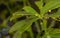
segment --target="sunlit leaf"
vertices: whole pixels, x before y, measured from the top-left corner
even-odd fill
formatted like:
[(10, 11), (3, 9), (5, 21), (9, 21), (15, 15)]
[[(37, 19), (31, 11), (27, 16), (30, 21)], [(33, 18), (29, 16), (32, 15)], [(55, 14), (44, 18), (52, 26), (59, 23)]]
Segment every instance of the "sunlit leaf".
[(47, 10), (52, 10), (57, 8), (60, 7), (60, 1), (51, 1), (47, 3), (46, 4), (41, 10), (41, 14), (43, 15), (47, 13), (49, 11)]
[(23, 9), (27, 12), (31, 14), (32, 15), (33, 14), (34, 15), (38, 13), (33, 9), (33, 8), (29, 6), (25, 6)]

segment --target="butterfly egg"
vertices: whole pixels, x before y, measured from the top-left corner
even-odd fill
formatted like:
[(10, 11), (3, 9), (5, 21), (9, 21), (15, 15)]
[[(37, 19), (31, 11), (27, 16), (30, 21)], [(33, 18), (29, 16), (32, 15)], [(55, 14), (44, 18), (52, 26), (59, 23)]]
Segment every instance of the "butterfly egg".
[(51, 10), (48, 11), (51, 12)]

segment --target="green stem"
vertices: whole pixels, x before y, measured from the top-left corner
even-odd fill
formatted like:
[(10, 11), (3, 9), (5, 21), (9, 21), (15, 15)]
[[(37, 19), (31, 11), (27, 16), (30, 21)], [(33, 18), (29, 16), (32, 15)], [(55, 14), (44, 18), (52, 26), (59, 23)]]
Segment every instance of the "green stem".
[(40, 28), (38, 22), (35, 22), (37, 30), (39, 34), (41, 33)]
[(45, 30), (46, 32), (47, 26), (47, 20), (45, 19), (43, 19), (43, 22), (41, 24), (42, 30)]

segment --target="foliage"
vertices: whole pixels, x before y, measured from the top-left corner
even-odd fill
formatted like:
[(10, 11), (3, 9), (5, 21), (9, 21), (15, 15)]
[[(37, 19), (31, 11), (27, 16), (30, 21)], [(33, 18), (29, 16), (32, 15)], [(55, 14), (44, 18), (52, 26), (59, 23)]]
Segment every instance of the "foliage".
[[(1, 31), (0, 32), (3, 32), (1, 28), (5, 27), (4, 28), (8, 28), (7, 32), (10, 33), (8, 35), (10, 34), (10, 35), (13, 35), (12, 38), (60, 38), (60, 28), (54, 28), (54, 26), (56, 21), (59, 21), (60, 22), (59, 18), (60, 19), (60, 0), (39, 0), (39, 1), (36, 1), (34, 3), (38, 8), (37, 9), (39, 9), (40, 12), (38, 13), (37, 10), (31, 6), (30, 2), (29, 2), (29, 0), (23, 0), (23, 1), (22, 0), (20, 1), (19, 0), (10, 0), (10, 1), (6, 1), (4, 0), (2, 1), (2, 0), (0, 1), (0, 7), (2, 8), (0, 10), (1, 10), (1, 13), (0, 13), (0, 18), (2, 18), (3, 19), (3, 22), (0, 24), (0, 29), (1, 29)], [(4, 8), (4, 7), (2, 7), (2, 5), (7, 6)], [(3, 38), (5, 37), (5, 35), (3, 35), (4, 36)], [(52, 19), (52, 21), (50, 21)], [(52, 18), (50, 19), (50, 18)], [(6, 8), (6, 9), (5, 9)], [(57, 10), (56, 9), (57, 9)], [(49, 20), (49, 21), (48, 21)], [(59, 24), (60, 25), (60, 24)], [(59, 27), (59, 26), (58, 26)]]

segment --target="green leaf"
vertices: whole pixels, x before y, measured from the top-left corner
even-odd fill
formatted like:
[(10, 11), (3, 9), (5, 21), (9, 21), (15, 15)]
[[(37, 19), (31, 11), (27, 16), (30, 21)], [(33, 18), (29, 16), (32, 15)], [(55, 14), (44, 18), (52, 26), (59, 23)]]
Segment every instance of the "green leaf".
[(52, 17), (57, 18), (60, 16), (60, 7), (59, 10), (55, 13), (48, 16)]
[(33, 18), (33, 15), (31, 19), (23, 20), (18, 22), (12, 26), (9, 32), (13, 32), (17, 30), (20, 30), (20, 32), (24, 32), (25, 31), (31, 26), (33, 22), (34, 22), (38, 19), (35, 15)]
[(32, 24), (34, 22), (38, 19), (38, 18), (34, 16), (34, 17), (29, 20), (26, 20), (24, 26), (22, 26), (19, 30), (22, 32), (26, 31)]
[(10, 19), (10, 21), (15, 20), (13, 19), (19, 18), (23, 16), (24, 16), (24, 12), (20, 11), (16, 11), (18, 12), (13, 13)]
[(60, 0), (44, 0), (45, 3), (47, 3), (51, 1), (60, 1)]
[(50, 34), (55, 34), (60, 33), (60, 29), (54, 29), (52, 28), (48, 30)]
[(57, 34), (53, 34), (49, 35), (52, 37), (50, 38), (60, 38), (60, 33), (55, 33)]
[(13, 32), (18, 30), (20, 28), (25, 24), (25, 20), (23, 20), (18, 22), (12, 26), (9, 32)]
[(46, 35), (46, 34), (41, 38), (51, 38), (51, 36), (50, 35)]
[(45, 14), (50, 10), (56, 9), (56, 8), (60, 7), (60, 1), (54, 0), (56, 1), (51, 1), (47, 3), (46, 4), (41, 10), (41, 14), (44, 15)]
[[(36, 1), (35, 4), (39, 7), (37, 8), (42, 9), (43, 5), (43, 2), (41, 1)], [(39, 5), (38, 6), (38, 4), (39, 4)]]
[(55, 33), (57, 34), (51, 34), (43, 36), (42, 38), (60, 38), (60, 33)]
[(31, 13), (26, 13), (28, 12), (18, 10), (17, 12), (13, 13), (10, 19), (10, 21), (21, 17), (27, 15), (31, 15)]
[(25, 6), (23, 9), (27, 12), (31, 14), (29, 15), (33, 15), (37, 14), (36, 9), (35, 11), (32, 7), (28, 6)]
[(48, 30), (42, 38), (60, 38), (60, 29), (54, 29), (52, 28)]

